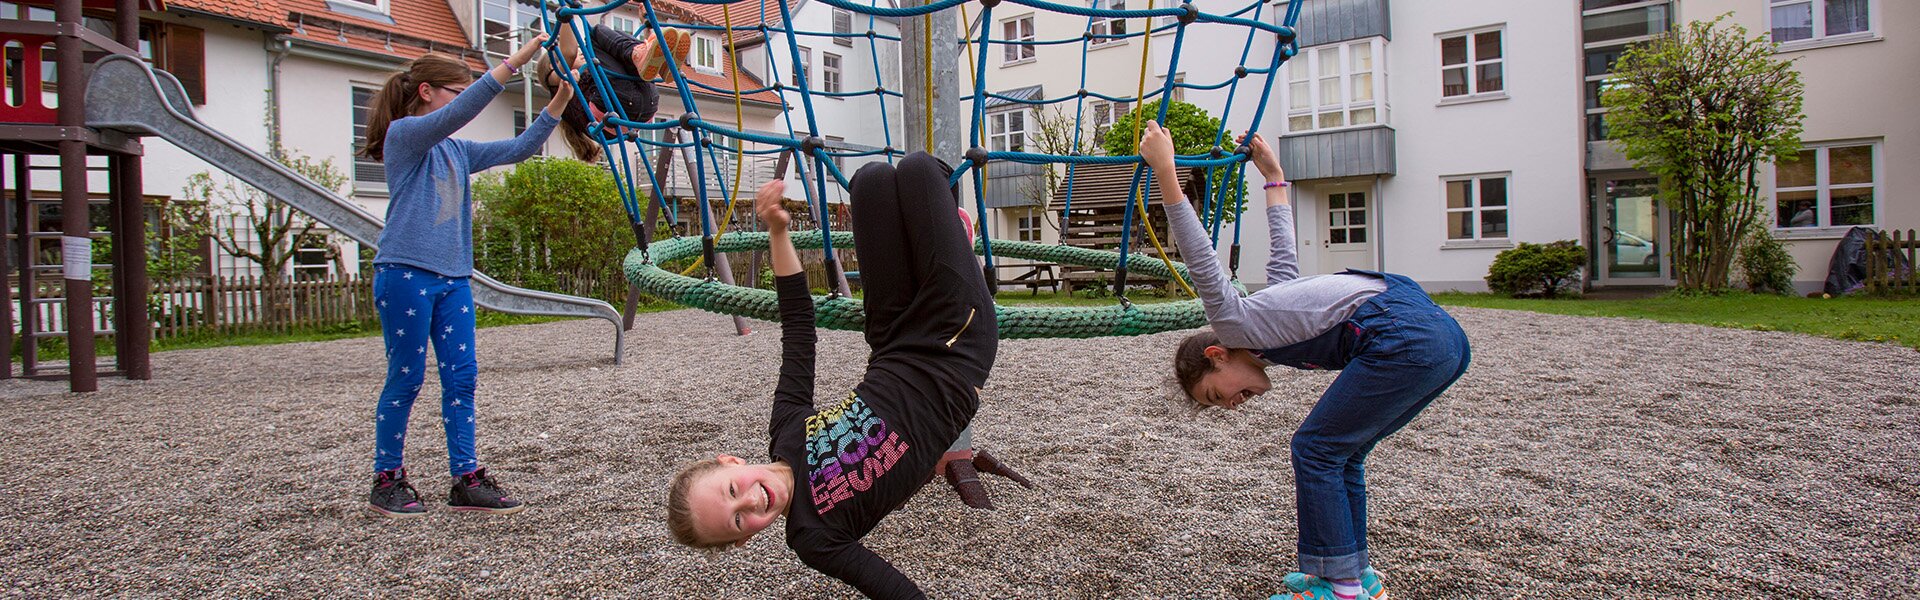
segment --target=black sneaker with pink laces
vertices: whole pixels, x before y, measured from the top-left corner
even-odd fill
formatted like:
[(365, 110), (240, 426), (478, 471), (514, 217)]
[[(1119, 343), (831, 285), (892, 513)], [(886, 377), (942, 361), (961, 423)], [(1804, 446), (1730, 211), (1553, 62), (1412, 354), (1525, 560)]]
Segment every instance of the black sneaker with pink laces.
[(487, 472), (486, 468), (482, 468), (457, 478), (453, 483), (448, 502), (449, 507), (456, 511), (472, 511), (496, 514), (513, 514), (525, 509), (525, 504), (511, 498)]
[(406, 518), (422, 516), (426, 513), (426, 507), (420, 502), (417, 490), (408, 482), (404, 468), (398, 468), (387, 471), (377, 472), (369, 498), (369, 511), (378, 515), (391, 518)]

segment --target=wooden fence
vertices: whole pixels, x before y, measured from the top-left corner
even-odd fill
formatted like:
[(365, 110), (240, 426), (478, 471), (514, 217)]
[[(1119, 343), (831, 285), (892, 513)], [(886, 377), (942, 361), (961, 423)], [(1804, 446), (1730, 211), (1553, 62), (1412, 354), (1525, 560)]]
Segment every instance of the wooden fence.
[(1870, 292), (1883, 293), (1920, 293), (1920, 256), (1920, 238), (1912, 228), (1904, 231), (1892, 230), (1870, 237), (1866, 247), (1867, 261), (1867, 275), (1865, 283)]
[(322, 279), (278, 280), (257, 277), (201, 278), (154, 284), (148, 302), (155, 324), (155, 339), (165, 339), (192, 333), (230, 334), (248, 332), (284, 332), (315, 329), (376, 319), (371, 276), (340, 275)]

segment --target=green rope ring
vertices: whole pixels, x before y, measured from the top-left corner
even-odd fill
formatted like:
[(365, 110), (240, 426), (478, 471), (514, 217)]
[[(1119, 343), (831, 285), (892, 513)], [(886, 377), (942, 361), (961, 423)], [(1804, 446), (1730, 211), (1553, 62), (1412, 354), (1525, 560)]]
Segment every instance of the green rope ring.
[[(1028, 307), (995, 305), (1001, 339), (1036, 338), (1076, 338), (1141, 335), (1196, 328), (1208, 324), (1203, 309), (1197, 298), (1178, 302), (1096, 307)], [(684, 276), (659, 268), (658, 263), (701, 256), (702, 244), (698, 237), (685, 236), (653, 242), (647, 251), (630, 250), (623, 264), (628, 280), (650, 295), (679, 304), (714, 312), (778, 322), (777, 293)], [(994, 255), (1109, 269), (1118, 267), (1119, 253), (996, 239), (991, 241)], [(820, 297), (816, 299), (817, 324), (823, 328), (858, 331), (864, 328), (865, 315), (862, 301), (843, 297)], [(735, 232), (722, 236), (716, 244), (717, 253), (768, 249), (768, 235), (763, 232)], [(1131, 270), (1151, 277), (1172, 279), (1165, 262), (1151, 256), (1133, 253), (1128, 262)], [(796, 248), (821, 248), (821, 233), (815, 230), (792, 232), (791, 237)], [(855, 240), (850, 232), (832, 232), (835, 248), (852, 248)], [(1187, 276), (1185, 265), (1173, 263), (1181, 278)]]

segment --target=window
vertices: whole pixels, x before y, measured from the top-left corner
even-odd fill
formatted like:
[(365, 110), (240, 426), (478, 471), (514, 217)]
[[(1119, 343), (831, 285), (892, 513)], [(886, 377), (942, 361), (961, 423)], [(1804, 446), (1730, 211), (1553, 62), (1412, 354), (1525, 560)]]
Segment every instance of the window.
[(517, 137), (524, 132), (527, 126), (527, 112), (516, 108), (513, 112), (513, 128), (514, 136)]
[(376, 88), (355, 86), (351, 89), (352, 103), (353, 182), (355, 191), (382, 194), (387, 192), (383, 164), (379, 161), (358, 154), (366, 142), (367, 121), (369, 117)]
[(1508, 238), (1508, 175), (1470, 176), (1445, 179), (1447, 237), (1448, 241), (1464, 241)]
[(1328, 194), (1328, 242), (1332, 244), (1359, 244), (1366, 243), (1368, 238), (1367, 215), (1367, 200), (1365, 192), (1350, 192)]
[(719, 73), (722, 65), (720, 57), (720, 43), (717, 39), (706, 36), (696, 36), (693, 52), (693, 61), (696, 69)]
[(638, 32), (639, 28), (638, 20), (631, 17), (613, 14), (614, 13), (606, 13), (603, 18), (602, 24), (617, 31), (629, 34), (634, 34)]
[(1586, 119), (1586, 140), (1599, 141), (1608, 138), (1601, 97), (1607, 87), (1607, 79), (1620, 56), (1632, 45), (1651, 39), (1670, 30), (1672, 22), (1671, 5), (1664, 0), (1634, 0), (1628, 3), (1617, 0), (1587, 0), (1583, 14), (1584, 80), (1583, 90)]
[[(1093, 17), (1088, 31), (1095, 36), (1090, 45), (1097, 46), (1109, 44), (1124, 43), (1127, 30), (1125, 19)], [(1093, 0), (1091, 6), (1097, 9), (1126, 10), (1126, 0)]]
[[(1002, 38), (1011, 42), (1031, 42), (1035, 40), (1035, 33), (1033, 16), (1029, 14), (1002, 22)], [(1009, 44), (1003, 46), (1003, 60), (1006, 64), (1033, 59), (1036, 55), (1036, 48), (1031, 45), (1023, 45)]]
[[(853, 30), (853, 16), (851, 12), (843, 9), (835, 8), (832, 19), (833, 34), (851, 34)], [(853, 40), (849, 37), (833, 37), (833, 43), (843, 46), (853, 46)]]
[(1875, 206), (1878, 176), (1877, 143), (1856, 143), (1809, 145), (1801, 150), (1796, 161), (1784, 161), (1775, 164), (1776, 227), (1785, 229), (1871, 225), (1877, 222)]
[(541, 17), (541, 10), (537, 4), (515, 0), (481, 0), (483, 24), (483, 36), (482, 43), (485, 51), (496, 58), (508, 56), (521, 45), (522, 41), (532, 39)]
[(842, 71), (841, 58), (838, 54), (822, 52), (822, 92), (838, 93), (842, 91)]
[(1016, 240), (1023, 242), (1041, 242), (1041, 227), (1042, 217), (1037, 211), (1029, 210), (1027, 214), (1016, 218)]
[(325, 279), (331, 273), (335, 258), (340, 253), (337, 245), (328, 242), (332, 241), (324, 230), (318, 229), (296, 240), (293, 258), (290, 265), (294, 279), (302, 281)]
[(1385, 41), (1382, 37), (1308, 49), (1285, 63), (1289, 132), (1299, 132), (1384, 122), (1383, 89), (1386, 79), (1380, 71), (1384, 65), (1375, 59), (1383, 52)]
[(1184, 73), (1180, 73), (1175, 75), (1173, 84), (1168, 91), (1169, 98), (1174, 102), (1184, 102), (1184, 96), (1185, 88), (1182, 87), (1185, 81)]
[(811, 52), (810, 48), (803, 46), (797, 46), (798, 52), (797, 56), (799, 63), (791, 66), (790, 81), (792, 85), (799, 85), (804, 78), (806, 73), (810, 69), (811, 59)]
[(387, 0), (344, 0), (347, 4), (360, 6), (385, 14), (388, 12), (388, 4)]
[[(198, 28), (168, 23), (147, 22), (141, 24), (139, 33), (142, 56), (156, 68), (168, 71), (178, 79), (194, 106), (206, 104), (204, 31)], [(55, 72), (49, 60), (43, 67), (43, 76), (52, 77)]]
[(1025, 152), (1027, 131), (1026, 111), (1017, 109), (988, 115), (989, 123), (989, 151)]
[[(844, 146), (845, 138), (837, 136), (826, 136), (827, 146), (828, 153), (838, 153), (847, 151)], [(844, 175), (847, 174), (846, 160), (844, 156), (832, 155), (831, 160), (834, 168)]]
[(1768, 19), (1773, 41), (1782, 44), (1845, 37), (1871, 37), (1870, 0), (1770, 0)]
[(1441, 37), (1442, 99), (1495, 94), (1504, 91), (1503, 68), (1503, 29), (1496, 28)]
[(1104, 148), (1104, 139), (1116, 121), (1131, 111), (1131, 105), (1127, 102), (1110, 102), (1102, 100), (1096, 100), (1091, 105), (1092, 120), (1094, 127), (1094, 139), (1093, 146), (1097, 149)]

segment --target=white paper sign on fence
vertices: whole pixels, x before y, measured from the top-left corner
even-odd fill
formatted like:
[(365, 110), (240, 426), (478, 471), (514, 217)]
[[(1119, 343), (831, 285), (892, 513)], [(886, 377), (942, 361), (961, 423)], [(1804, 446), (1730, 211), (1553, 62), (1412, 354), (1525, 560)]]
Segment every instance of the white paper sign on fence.
[(93, 239), (85, 237), (61, 236), (62, 243), (64, 274), (65, 279), (71, 280), (90, 281), (92, 277), (91, 248)]

